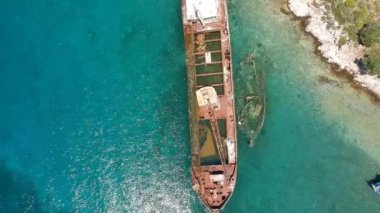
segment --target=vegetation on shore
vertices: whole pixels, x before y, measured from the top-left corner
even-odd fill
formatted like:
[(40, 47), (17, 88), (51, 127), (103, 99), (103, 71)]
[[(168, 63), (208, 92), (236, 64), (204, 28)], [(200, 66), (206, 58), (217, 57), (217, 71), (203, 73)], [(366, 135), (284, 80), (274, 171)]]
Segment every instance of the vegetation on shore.
[(336, 21), (341, 25), (348, 36), (340, 39), (340, 43), (343, 44), (349, 40), (362, 44), (367, 47), (367, 56), (363, 60), (364, 63), (370, 74), (375, 74), (380, 75), (380, 0), (323, 0), (326, 4), (326, 9), (331, 11), (334, 16)]

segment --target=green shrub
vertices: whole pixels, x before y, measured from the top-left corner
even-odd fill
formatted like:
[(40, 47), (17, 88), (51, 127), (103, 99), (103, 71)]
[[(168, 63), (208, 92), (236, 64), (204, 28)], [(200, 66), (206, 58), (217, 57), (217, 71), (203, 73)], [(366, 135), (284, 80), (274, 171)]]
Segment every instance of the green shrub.
[(370, 14), (364, 6), (361, 6), (359, 10), (355, 11), (354, 10), (355, 23), (356, 29), (359, 30), (363, 28), (365, 24), (367, 24), (372, 18), (371, 14)]
[(376, 44), (380, 44), (380, 22), (372, 22), (368, 24), (360, 31), (359, 35), (360, 41), (360, 42), (365, 45), (365, 46), (370, 47)]
[(345, 6), (350, 7), (352, 8), (356, 6), (356, 0), (346, 0), (345, 2)]
[(338, 45), (341, 46), (345, 45), (348, 41), (348, 39), (346, 37), (342, 36), (341, 36), (338, 42)]
[(370, 49), (368, 57), (364, 61), (367, 66), (367, 67), (369, 70), (368, 74), (379, 75), (380, 75), (380, 45), (375, 45), (377, 46)]
[(346, 24), (344, 23), (348, 21), (347, 19), (350, 18), (346, 16), (348, 11), (343, 2), (335, 1), (332, 5), (332, 10), (335, 18), (338, 22), (340, 24)]

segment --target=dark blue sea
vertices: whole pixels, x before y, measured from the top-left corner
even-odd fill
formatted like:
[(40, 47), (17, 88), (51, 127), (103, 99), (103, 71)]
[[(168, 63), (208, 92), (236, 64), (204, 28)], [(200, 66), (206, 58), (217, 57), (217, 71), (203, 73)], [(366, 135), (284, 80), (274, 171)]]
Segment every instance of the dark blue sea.
[[(1, 0), (0, 5), (0, 212), (204, 212), (204, 208), (191, 188), (187, 102), (186, 74), (181, 15), (181, 1), (167, 0), (155, 1), (87, 0), (77, 1), (71, 0), (51, 1)], [(362, 92), (353, 89), (347, 80), (334, 75), (328, 65), (315, 55), (313, 39), (302, 31), (298, 22), (280, 12), (281, 0), (269, 1), (232, 0), (229, 4), (236, 88), (245, 77), (239, 75), (239, 63), (249, 51), (257, 49), (255, 57), (257, 69), (265, 70), (268, 107), (265, 124), (254, 149), (250, 149), (243, 134), (239, 135), (239, 152), (238, 181), (234, 195), (223, 212), (376, 212), (380, 207), (380, 201), (365, 181), (380, 173), (380, 122), (380, 107)], [(326, 84), (317, 80), (320, 75), (327, 76), (338, 84)]]

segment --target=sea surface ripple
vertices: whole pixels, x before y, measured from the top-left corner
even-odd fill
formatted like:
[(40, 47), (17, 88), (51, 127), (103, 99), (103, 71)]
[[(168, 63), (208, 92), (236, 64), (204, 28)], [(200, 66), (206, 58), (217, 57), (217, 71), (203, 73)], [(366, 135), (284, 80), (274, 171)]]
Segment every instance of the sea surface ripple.
[[(204, 212), (204, 208), (192, 190), (189, 170), (190, 166), (186, 79), (181, 14), (181, 1), (132, 1), (78, 1), (6, 0), (0, 2), (0, 149), (0, 212)], [(239, 134), (239, 161), (238, 182), (234, 194), (224, 212), (319, 212), (375, 212), (380, 206), (378, 198), (364, 182), (380, 171), (379, 143), (379, 107), (363, 94), (351, 88), (347, 81), (332, 74), (328, 65), (315, 56), (313, 40), (301, 31), (297, 22), (280, 12), (281, 0), (270, 1), (260, 0), (229, 1), (235, 76), (238, 77), (239, 63), (250, 50), (258, 49), (255, 56), (257, 67), (266, 71), (268, 102), (267, 120), (254, 150), (247, 148), (244, 136)], [(317, 80), (321, 74), (336, 83), (326, 84)]]

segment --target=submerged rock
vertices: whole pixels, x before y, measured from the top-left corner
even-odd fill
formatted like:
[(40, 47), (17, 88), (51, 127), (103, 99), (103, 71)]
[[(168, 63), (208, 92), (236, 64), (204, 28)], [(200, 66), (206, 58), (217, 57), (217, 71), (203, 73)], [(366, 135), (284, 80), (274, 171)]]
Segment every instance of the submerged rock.
[(291, 11), (287, 3), (286, 3), (282, 4), (282, 5), (280, 9), (281, 12), (287, 15), (291, 14)]

